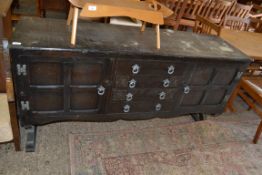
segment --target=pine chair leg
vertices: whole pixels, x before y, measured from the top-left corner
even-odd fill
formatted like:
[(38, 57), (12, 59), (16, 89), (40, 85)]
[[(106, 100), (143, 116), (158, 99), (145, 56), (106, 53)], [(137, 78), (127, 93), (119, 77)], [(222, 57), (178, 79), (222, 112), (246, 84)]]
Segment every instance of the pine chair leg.
[(160, 26), (158, 25), (156, 25), (156, 43), (157, 49), (160, 49)]
[(67, 20), (67, 25), (71, 25), (72, 20), (73, 18), (74, 8), (71, 4), (70, 7)]
[(236, 112), (235, 107), (234, 109), (233, 104), (238, 94), (239, 89), (240, 91), (240, 87), (238, 84), (237, 87), (234, 89), (232, 94), (229, 99), (227, 103), (226, 109), (227, 109), (232, 112)]
[(76, 41), (76, 35), (77, 29), (78, 17), (78, 13), (79, 9), (76, 7), (74, 7), (73, 20), (72, 32), (71, 39), (71, 44), (74, 45), (75, 45)]
[(16, 112), (16, 106), (14, 102), (8, 102), (9, 109), (10, 115), (11, 124), (12, 128), (13, 136), (13, 141), (15, 146), (15, 150), (18, 151), (20, 151), (21, 150), (20, 145), (20, 132), (17, 119)]
[(145, 31), (146, 23), (147, 22), (142, 22), (141, 31), (142, 32), (144, 32)]
[(258, 127), (255, 135), (253, 141), (254, 144), (256, 144), (261, 134), (262, 130), (262, 119)]

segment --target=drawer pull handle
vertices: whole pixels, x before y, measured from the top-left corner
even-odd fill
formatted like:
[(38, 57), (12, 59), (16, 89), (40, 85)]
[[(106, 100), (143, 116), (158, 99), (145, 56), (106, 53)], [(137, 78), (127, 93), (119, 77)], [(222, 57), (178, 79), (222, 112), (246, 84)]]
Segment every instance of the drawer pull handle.
[(168, 74), (171, 75), (174, 73), (175, 67), (172, 65), (171, 64), (168, 68)]
[(98, 95), (102, 96), (102, 94), (103, 96), (105, 92), (105, 88), (101, 85), (100, 85), (97, 90)]
[(131, 101), (133, 99), (133, 95), (130, 93), (129, 92), (126, 96), (126, 101)]
[(123, 112), (128, 113), (130, 110), (130, 106), (129, 105), (125, 105), (123, 109)]
[(170, 83), (171, 82), (167, 79), (163, 80), (163, 86), (165, 87), (169, 87)]
[(166, 93), (165, 92), (161, 92), (159, 95), (159, 99), (162, 100), (164, 100), (166, 97)]
[(136, 80), (133, 79), (129, 81), (129, 88), (135, 88), (136, 84)]
[(132, 73), (134, 74), (138, 74), (140, 70), (140, 66), (137, 64), (136, 64), (132, 66)]
[(184, 89), (184, 94), (188, 94), (190, 91), (191, 90), (189, 86), (185, 86)]
[(162, 106), (159, 102), (157, 105), (156, 103), (155, 109), (156, 111), (160, 111), (162, 107)]

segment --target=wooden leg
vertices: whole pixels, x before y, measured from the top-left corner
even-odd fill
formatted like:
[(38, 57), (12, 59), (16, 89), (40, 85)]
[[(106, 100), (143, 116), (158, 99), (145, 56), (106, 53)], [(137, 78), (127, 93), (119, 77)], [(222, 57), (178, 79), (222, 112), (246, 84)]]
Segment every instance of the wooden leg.
[(12, 82), (11, 78), (6, 78), (6, 91), (8, 103), (9, 110), (10, 116), (11, 128), (12, 126), (13, 139), (16, 151), (20, 151), (20, 131), (17, 117), (16, 106), (14, 95), (13, 80)]
[(21, 150), (20, 145), (20, 132), (17, 118), (16, 111), (16, 107), (15, 102), (8, 102), (10, 117), (11, 124), (13, 135), (13, 139), (15, 147), (16, 152)]
[(41, 17), (40, 3), (40, 0), (36, 0), (36, 16)]
[(11, 10), (9, 9), (5, 17), (0, 17), (0, 50), (0, 92), (6, 92), (5, 74), (4, 67), (4, 61), (2, 53), (3, 53), (2, 48), (2, 38), (11, 39), (12, 35), (12, 27), (11, 14)]
[(67, 20), (67, 25), (71, 25), (71, 22), (73, 18), (74, 8), (71, 4), (70, 7)]
[[(5, 77), (4, 64), (4, 60), (2, 52), (2, 43), (0, 43), (0, 93), (6, 92)], [(0, 24), (1, 22), (1, 17), (0, 19)], [(1, 33), (1, 28), (0, 30)], [(1, 23), (0, 26), (1, 27)]]
[(160, 49), (160, 26), (158, 25), (156, 25), (156, 43), (157, 49)]
[(26, 152), (33, 152), (35, 151), (36, 135), (36, 126), (30, 125), (32, 126), (27, 126), (26, 129), (26, 144), (25, 148)]
[(256, 144), (261, 134), (262, 130), (262, 119), (258, 127), (255, 135), (253, 141), (254, 144)]
[(110, 17), (105, 17), (104, 19), (104, 23), (107, 23), (105, 24), (110, 23)]
[(206, 119), (206, 116), (204, 114), (200, 113), (195, 113), (197, 114), (191, 114), (191, 118), (192, 117), (194, 121), (202, 121)]
[(240, 85), (238, 84), (236, 88), (234, 90), (227, 103), (226, 110), (228, 109), (228, 110), (232, 112), (236, 112), (235, 107), (234, 109), (233, 104), (238, 94), (238, 92), (240, 89)]
[(141, 31), (142, 32), (144, 32), (145, 31), (146, 23), (147, 22), (142, 22)]
[(71, 39), (71, 44), (74, 45), (75, 45), (76, 41), (76, 37), (77, 27), (78, 17), (78, 13), (79, 9), (76, 7), (74, 7), (73, 20), (72, 32)]

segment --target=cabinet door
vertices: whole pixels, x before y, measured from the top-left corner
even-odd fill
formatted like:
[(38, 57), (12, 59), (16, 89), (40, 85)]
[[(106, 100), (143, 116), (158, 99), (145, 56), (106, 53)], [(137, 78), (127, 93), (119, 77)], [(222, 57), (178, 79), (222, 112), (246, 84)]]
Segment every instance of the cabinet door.
[(104, 107), (103, 102), (105, 102), (105, 93), (108, 92), (108, 86), (104, 82), (106, 78), (106, 67), (104, 62), (76, 62), (69, 65), (70, 69), (70, 76), (67, 78), (70, 78), (69, 82), (70, 91), (68, 92), (70, 95), (69, 103), (69, 107), (70, 111), (77, 112), (83, 112), (94, 111), (101, 112)]
[(192, 76), (191, 77), (186, 84), (186, 85), (181, 91), (183, 95), (178, 105), (181, 108), (193, 109), (197, 107), (202, 110), (214, 108), (219, 108), (223, 109), (222, 105), (223, 106), (229, 97), (233, 87), (235, 86), (237, 80), (240, 78), (241, 72), (239, 69), (239, 65), (235, 64), (219, 63), (221, 64), (211, 63), (206, 64), (197, 64), (192, 72)]
[(109, 64), (109, 60), (101, 59), (92, 60), (87, 58), (75, 59), (68, 58), (68, 59), (39, 58), (28, 56), (21, 56), (19, 61), (15, 66), (16, 71), (17, 89), (18, 98), (20, 102), (19, 107), (23, 113), (26, 111), (33, 115), (42, 114), (63, 114), (99, 113), (103, 112), (106, 95), (109, 90), (109, 85), (104, 83), (108, 81), (107, 78), (109, 73), (107, 73), (107, 64)]

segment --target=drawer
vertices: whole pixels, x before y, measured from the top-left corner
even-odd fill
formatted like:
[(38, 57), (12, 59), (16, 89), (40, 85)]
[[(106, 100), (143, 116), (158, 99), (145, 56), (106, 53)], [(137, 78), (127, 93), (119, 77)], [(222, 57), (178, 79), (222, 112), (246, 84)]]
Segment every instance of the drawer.
[(171, 75), (182, 75), (188, 66), (188, 64), (184, 63), (169, 61), (164, 61), (154, 60), (147, 61), (135, 60), (131, 61), (125, 60), (118, 60), (116, 66), (116, 73), (122, 75), (148, 75), (163, 76), (165, 77)]
[[(114, 86), (116, 88), (128, 88), (132, 89), (139, 88), (165, 88), (163, 89), (181, 86), (184, 84), (186, 79), (182, 76), (163, 77), (151, 75), (145, 75), (147, 76), (139, 75), (134, 77), (118, 74), (115, 79)], [(130, 85), (132, 84), (131, 82), (135, 83), (135, 85)]]
[(161, 101), (170, 101), (174, 99), (175, 99), (175, 95), (178, 91), (178, 89), (158, 89), (144, 88), (142, 89), (135, 89), (131, 91), (127, 90), (123, 90), (115, 89), (112, 90), (112, 101), (127, 101), (134, 102), (146, 100)]
[(109, 113), (128, 113), (145, 112), (167, 112), (172, 111), (172, 106), (174, 106), (172, 102), (173, 101), (167, 101), (163, 102), (157, 101), (145, 101), (144, 99), (144, 101), (129, 103), (128, 103), (124, 101), (118, 101), (112, 102), (109, 111)]

